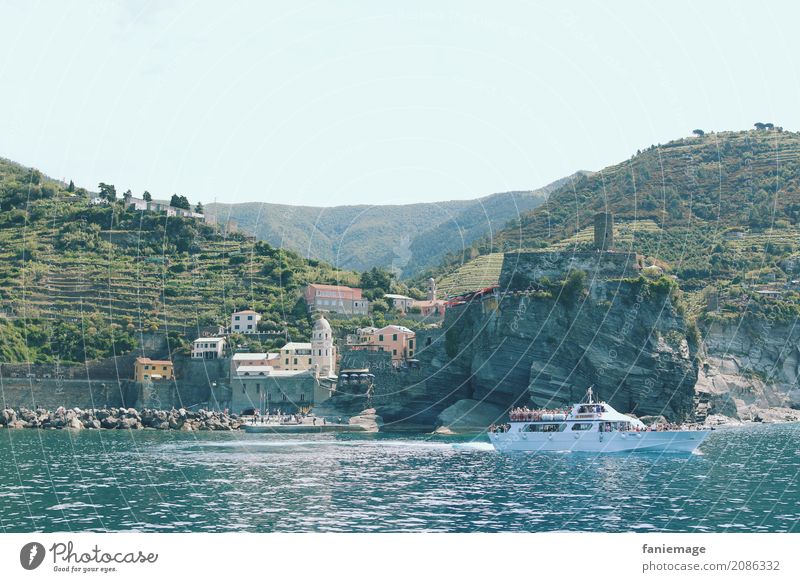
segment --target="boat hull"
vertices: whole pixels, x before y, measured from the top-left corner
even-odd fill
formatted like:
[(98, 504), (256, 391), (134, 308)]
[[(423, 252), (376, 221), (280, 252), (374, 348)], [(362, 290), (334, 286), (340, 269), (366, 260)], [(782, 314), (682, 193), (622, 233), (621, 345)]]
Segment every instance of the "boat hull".
[(709, 434), (710, 430), (693, 430), (689, 431), (609, 432), (605, 433), (591, 432), (580, 434), (566, 432), (550, 433), (533, 433), (517, 432), (489, 433), (489, 437), (496, 450), (503, 452), (587, 452), (608, 453), (631, 452), (680, 453), (692, 453)]

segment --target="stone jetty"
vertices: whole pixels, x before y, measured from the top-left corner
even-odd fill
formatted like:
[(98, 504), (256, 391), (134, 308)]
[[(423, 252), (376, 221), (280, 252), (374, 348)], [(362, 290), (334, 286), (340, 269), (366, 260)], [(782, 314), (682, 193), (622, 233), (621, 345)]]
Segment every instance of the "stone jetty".
[(121, 408), (85, 409), (76, 408), (68, 409), (60, 407), (54, 411), (50, 411), (42, 409), (32, 410), (23, 407), (18, 409), (7, 408), (0, 412), (0, 427), (14, 428), (65, 429), (145, 429), (195, 431), (225, 431), (238, 430), (243, 422), (236, 416), (207, 410), (189, 411), (183, 408), (168, 410)]

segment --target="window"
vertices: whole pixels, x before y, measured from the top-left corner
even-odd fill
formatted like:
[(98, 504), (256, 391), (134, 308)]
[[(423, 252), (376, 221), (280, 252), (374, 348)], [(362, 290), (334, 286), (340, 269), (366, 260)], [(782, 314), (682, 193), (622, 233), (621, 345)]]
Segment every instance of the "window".
[(300, 401), (303, 402), (305, 401), (305, 397), (304, 393), (301, 393), (300, 396)]
[(285, 365), (288, 365), (289, 364), (289, 360), (287, 357), (285, 360)]
[(308, 363), (309, 365), (312, 364), (312, 360), (313, 359), (309, 358)]
[(252, 321), (253, 317), (254, 316), (250, 315), (247, 317), (248, 321)]
[(239, 321), (240, 320), (240, 316), (236, 315), (235, 317), (235, 321)]
[(432, 339), (431, 337), (427, 337), (426, 340), (425, 346), (430, 346), (432, 341)]
[(162, 370), (166, 371), (167, 370), (167, 366), (162, 366)]
[(395, 349), (392, 350), (393, 356), (396, 356), (397, 354), (397, 350)]
[(381, 342), (385, 341), (384, 340), (384, 336), (381, 334), (380, 333), (378, 341)]
[(414, 345), (414, 341), (413, 339), (409, 339), (408, 344), (409, 349), (413, 349)]
[(592, 423), (576, 423), (572, 425), (572, 431), (584, 431), (591, 430), (592, 426)]
[(297, 365), (298, 364), (298, 360), (299, 359), (295, 358), (293, 360), (294, 365)]
[(397, 334), (393, 334), (392, 339), (392, 341), (397, 341), (398, 337), (398, 335)]
[(256, 394), (260, 394), (260, 384), (258, 383), (256, 383)]
[(565, 430), (567, 424), (529, 424), (524, 428), (524, 432), (561, 432)]

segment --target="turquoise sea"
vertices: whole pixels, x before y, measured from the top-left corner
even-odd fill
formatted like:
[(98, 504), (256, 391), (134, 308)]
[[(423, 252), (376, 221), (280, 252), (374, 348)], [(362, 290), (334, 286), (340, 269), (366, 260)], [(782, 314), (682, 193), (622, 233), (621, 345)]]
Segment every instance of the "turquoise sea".
[(783, 424), (721, 429), (712, 433), (696, 455), (497, 454), (484, 438), (443, 438), (426, 435), (252, 435), (240, 433), (192, 433), (145, 431), (64, 431), (0, 430), (0, 529), (6, 532), (55, 531), (120, 531), (383, 532), (416, 531), (468, 532), (574, 530), (578, 531), (771, 532), (800, 531), (800, 424)]

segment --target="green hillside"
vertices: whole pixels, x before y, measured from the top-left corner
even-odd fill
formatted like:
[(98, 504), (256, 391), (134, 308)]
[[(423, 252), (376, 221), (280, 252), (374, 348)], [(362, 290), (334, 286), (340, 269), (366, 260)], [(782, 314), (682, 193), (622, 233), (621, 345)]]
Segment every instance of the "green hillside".
[(689, 287), (698, 287), (720, 279), (733, 281), (755, 269), (781, 269), (780, 262), (795, 253), (800, 217), (800, 134), (779, 130), (754, 130), (750, 131), (713, 133), (698, 137), (684, 138), (639, 152), (628, 160), (595, 173), (580, 175), (552, 192), (545, 203), (497, 233), (493, 240), (481, 239), (460, 255), (449, 258), (449, 271), (476, 255), (527, 248), (542, 248), (554, 245), (561, 248), (588, 248), (591, 244), (591, 224), (595, 213), (605, 211), (614, 213), (618, 233), (617, 248), (634, 250), (662, 263)]
[(293, 250), (304, 256), (326, 261), (339, 267), (363, 271), (375, 267), (389, 269), (403, 277), (411, 276), (440, 263), (447, 253), (456, 252), (483, 236), (500, 230), (511, 220), (541, 204), (549, 192), (559, 185), (561, 181), (535, 191), (520, 191), (495, 194), (474, 200), (402, 205), (311, 207), (263, 203), (225, 204), (208, 204), (205, 211), (216, 215), (221, 224), (232, 218), (238, 228), (276, 246)]
[(641, 151), (628, 160), (595, 173), (580, 175), (552, 192), (544, 204), (503, 229), (491, 240), (484, 237), (462, 252), (450, 255), (433, 274), (458, 292), (498, 282), (497, 253), (526, 249), (589, 250), (593, 245), (593, 218), (596, 212), (611, 212), (615, 218), (615, 248), (644, 254), (646, 263), (656, 265), (679, 279), (687, 306), (694, 315), (709, 320), (734, 317), (766, 316), (784, 320), (800, 317), (800, 134), (776, 129), (716, 133), (678, 140)]
[(305, 260), (297, 254), (238, 235), (225, 237), (204, 222), (150, 212), (126, 211), (120, 201), (108, 206), (89, 206), (86, 192), (46, 178), (37, 171), (0, 159), (0, 361), (46, 361), (58, 357), (65, 361), (81, 361), (130, 351), (139, 331), (166, 330), (176, 348), (197, 335), (198, 327), (225, 322), (231, 311), (248, 306), (264, 313), (263, 328), (303, 339), (310, 329), (304, 304), (299, 301), (302, 287), (309, 281), (351, 284), (359, 282), (355, 273), (336, 270), (322, 262)]

